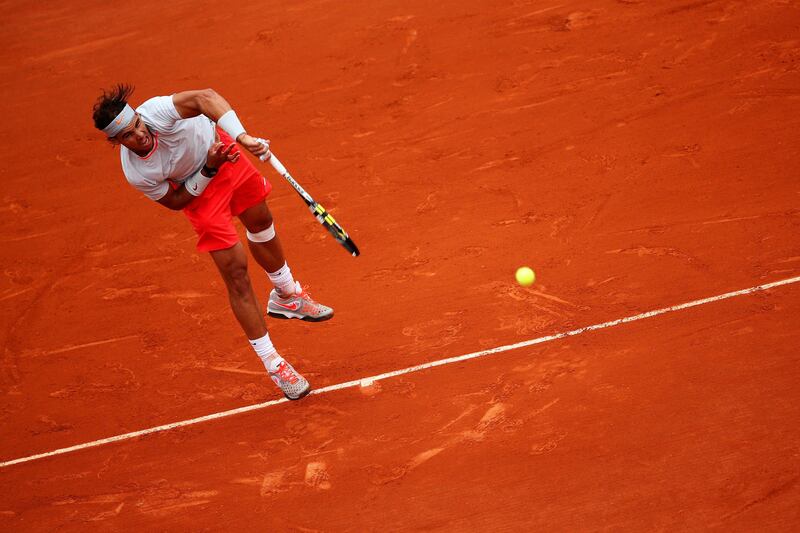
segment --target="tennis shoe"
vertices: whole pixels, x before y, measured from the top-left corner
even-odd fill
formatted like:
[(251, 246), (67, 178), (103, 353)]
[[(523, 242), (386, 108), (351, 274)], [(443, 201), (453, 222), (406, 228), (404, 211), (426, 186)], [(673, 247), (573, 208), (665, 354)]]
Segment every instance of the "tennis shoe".
[(273, 382), (279, 387), (287, 399), (292, 400), (297, 400), (308, 394), (311, 390), (310, 385), (306, 379), (300, 374), (286, 361), (280, 358), (271, 364), (268, 373)]
[(270, 294), (267, 309), (269, 315), (276, 318), (287, 319), (295, 318), (307, 321), (317, 322), (327, 320), (333, 317), (333, 309), (314, 301), (305, 289), (301, 287), (300, 282), (295, 282), (295, 294), (285, 298), (279, 296), (276, 290), (273, 289)]

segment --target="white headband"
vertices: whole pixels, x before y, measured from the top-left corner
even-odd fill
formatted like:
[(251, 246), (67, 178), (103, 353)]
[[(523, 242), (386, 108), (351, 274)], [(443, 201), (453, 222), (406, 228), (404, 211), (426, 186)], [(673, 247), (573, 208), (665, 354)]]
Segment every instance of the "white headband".
[(113, 138), (121, 131), (129, 125), (135, 113), (133, 109), (130, 105), (126, 104), (122, 111), (102, 130), (109, 138)]

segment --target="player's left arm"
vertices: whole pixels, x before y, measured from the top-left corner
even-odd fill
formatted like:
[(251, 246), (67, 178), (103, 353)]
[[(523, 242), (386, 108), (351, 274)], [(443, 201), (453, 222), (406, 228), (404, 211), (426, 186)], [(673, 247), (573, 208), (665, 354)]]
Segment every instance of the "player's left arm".
[(215, 122), (234, 139), (254, 155), (258, 157), (268, 153), (269, 149), (268, 143), (265, 145), (246, 132), (231, 105), (220, 95), (215, 90), (209, 89), (185, 91), (173, 94), (172, 100), (178, 113), (183, 119), (195, 117), (202, 114)]

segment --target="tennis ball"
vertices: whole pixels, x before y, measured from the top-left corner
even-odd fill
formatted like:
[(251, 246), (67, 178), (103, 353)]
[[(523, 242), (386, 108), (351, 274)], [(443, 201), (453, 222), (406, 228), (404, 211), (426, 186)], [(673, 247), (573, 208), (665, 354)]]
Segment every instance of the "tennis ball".
[(521, 286), (525, 287), (529, 287), (534, 283), (535, 279), (535, 273), (531, 268), (527, 267), (521, 267), (517, 269), (515, 276), (517, 281)]

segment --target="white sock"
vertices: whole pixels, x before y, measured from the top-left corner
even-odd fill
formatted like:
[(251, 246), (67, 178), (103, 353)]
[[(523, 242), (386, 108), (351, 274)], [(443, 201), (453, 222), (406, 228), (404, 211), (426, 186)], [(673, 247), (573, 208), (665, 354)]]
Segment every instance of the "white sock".
[(283, 360), (277, 352), (272, 343), (268, 333), (262, 337), (257, 339), (250, 339), (249, 341), (254, 350), (262, 361), (268, 371), (274, 370)]
[(290, 296), (295, 294), (295, 281), (289, 268), (286, 262), (283, 267), (272, 273), (268, 272), (268, 276), (275, 288), (279, 296), (284, 297)]

